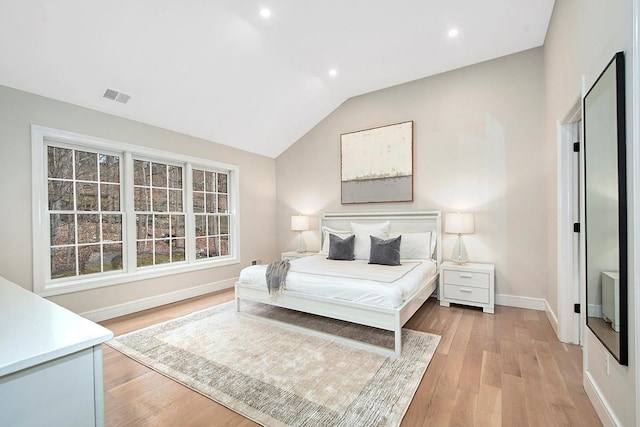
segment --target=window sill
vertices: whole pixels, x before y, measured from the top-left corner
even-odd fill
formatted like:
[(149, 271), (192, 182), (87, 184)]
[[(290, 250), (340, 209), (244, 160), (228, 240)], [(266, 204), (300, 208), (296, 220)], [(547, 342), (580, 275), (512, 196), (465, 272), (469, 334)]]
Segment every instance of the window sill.
[(59, 295), (89, 290), (103, 287), (119, 285), (154, 278), (175, 275), (237, 264), (240, 262), (236, 256), (208, 262), (198, 262), (194, 264), (184, 264), (176, 266), (161, 266), (153, 268), (144, 268), (134, 272), (118, 272), (113, 274), (96, 277), (89, 276), (71, 281), (58, 282), (54, 282), (41, 285), (34, 284), (34, 292), (43, 297)]

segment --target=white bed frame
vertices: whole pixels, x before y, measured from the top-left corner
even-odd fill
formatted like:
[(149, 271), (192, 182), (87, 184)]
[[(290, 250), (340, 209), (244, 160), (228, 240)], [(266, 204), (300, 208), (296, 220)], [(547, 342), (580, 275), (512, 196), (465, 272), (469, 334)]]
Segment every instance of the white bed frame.
[(375, 223), (390, 220), (390, 234), (433, 231), (437, 232), (436, 261), (438, 269), (434, 275), (399, 307), (393, 308), (385, 308), (339, 300), (332, 298), (313, 296), (285, 290), (277, 298), (271, 299), (266, 288), (259, 289), (236, 282), (235, 287), (236, 312), (241, 312), (241, 300), (253, 301), (373, 327), (394, 332), (395, 345), (393, 350), (281, 322), (244, 312), (240, 314), (271, 322), (275, 322), (286, 327), (329, 338), (335, 341), (344, 342), (360, 347), (397, 357), (401, 355), (401, 328), (415, 313), (436, 289), (438, 281), (438, 272), (442, 259), (441, 242), (442, 238), (441, 227), (441, 211), (422, 211), (421, 212), (375, 213), (326, 213), (321, 216), (320, 233), (321, 238), (323, 225), (338, 230), (351, 230), (350, 222), (367, 223)]

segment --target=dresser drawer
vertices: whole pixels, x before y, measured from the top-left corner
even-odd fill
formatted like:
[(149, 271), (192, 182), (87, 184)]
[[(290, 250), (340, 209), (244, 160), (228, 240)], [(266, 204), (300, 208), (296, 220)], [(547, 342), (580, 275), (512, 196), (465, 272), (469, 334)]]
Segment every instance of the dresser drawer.
[(448, 299), (480, 303), (483, 304), (489, 304), (490, 300), (489, 295), (489, 289), (474, 287), (445, 284), (444, 289), (444, 297)]
[(450, 270), (444, 270), (444, 281), (445, 285), (451, 284), (480, 288), (489, 289), (490, 285), (490, 279), (489, 274), (486, 273), (476, 272), (456, 271)]

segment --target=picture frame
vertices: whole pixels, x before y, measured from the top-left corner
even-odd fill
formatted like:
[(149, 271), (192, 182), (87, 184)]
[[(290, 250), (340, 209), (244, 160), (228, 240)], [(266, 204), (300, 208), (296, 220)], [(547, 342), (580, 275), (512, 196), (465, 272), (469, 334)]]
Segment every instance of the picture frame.
[(413, 202), (413, 121), (399, 123), (347, 133), (341, 135), (341, 204), (398, 202)]

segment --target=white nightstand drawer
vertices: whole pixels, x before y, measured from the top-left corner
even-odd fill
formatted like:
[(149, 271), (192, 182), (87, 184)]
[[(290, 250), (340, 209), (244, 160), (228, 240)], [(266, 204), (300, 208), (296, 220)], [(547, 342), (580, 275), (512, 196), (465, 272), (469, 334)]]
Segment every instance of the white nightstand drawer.
[(459, 300), (484, 304), (488, 304), (490, 302), (489, 293), (489, 288), (485, 289), (476, 287), (472, 287), (446, 284), (444, 287), (444, 294), (445, 298), (453, 300)]
[(489, 289), (490, 285), (490, 281), (489, 274), (485, 273), (462, 271), (444, 270), (444, 281), (445, 285), (449, 284), (467, 286), (479, 288)]

